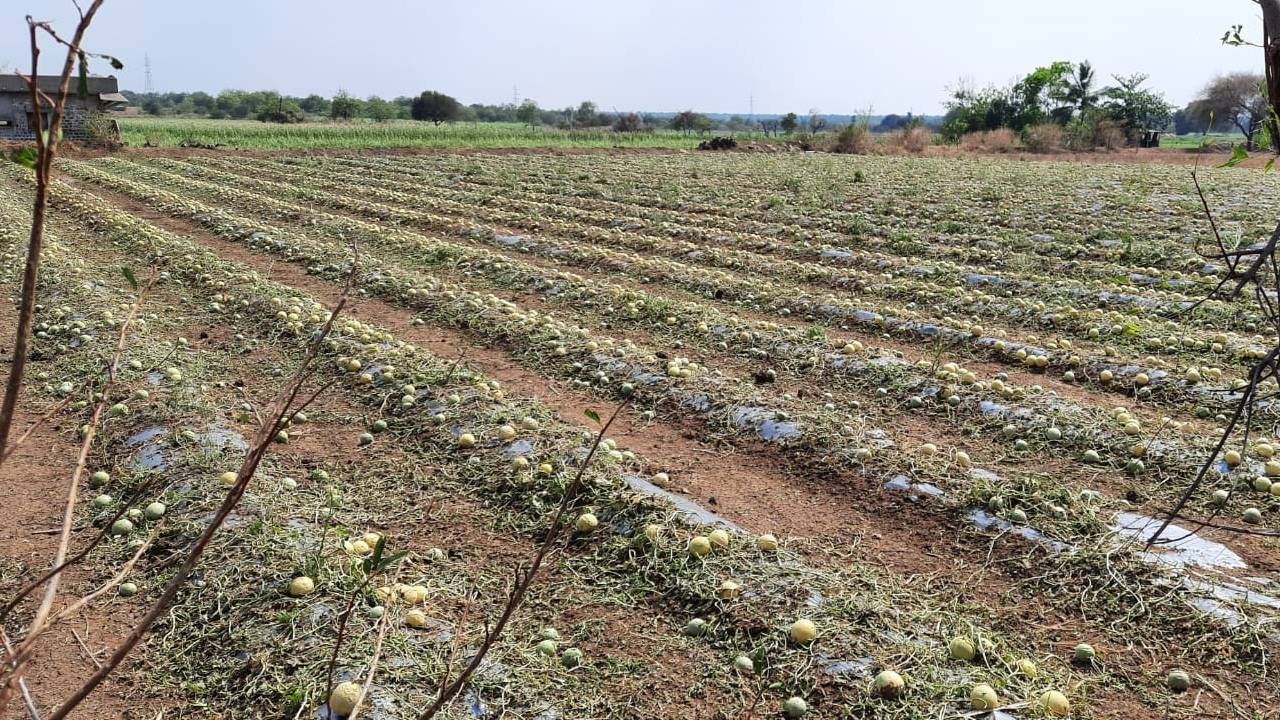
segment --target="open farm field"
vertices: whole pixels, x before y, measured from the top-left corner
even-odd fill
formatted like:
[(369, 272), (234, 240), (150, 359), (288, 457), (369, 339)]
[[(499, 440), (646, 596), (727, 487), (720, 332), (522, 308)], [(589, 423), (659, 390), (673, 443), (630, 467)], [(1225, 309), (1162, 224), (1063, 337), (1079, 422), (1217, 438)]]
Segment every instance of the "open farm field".
[[(596, 148), (624, 147), (639, 148), (689, 148), (698, 144), (699, 138), (680, 132), (657, 128), (640, 132), (615, 132), (608, 128), (562, 130), (557, 128), (513, 123), (453, 123), (441, 125), (411, 121), (277, 124), (246, 120), (183, 118), (127, 117), (119, 120), (123, 140), (132, 146), (170, 147), (193, 143), (238, 149), (273, 150), (392, 148), (416, 147), (447, 148), (573, 147)], [(759, 137), (759, 132), (740, 132), (735, 135), (744, 140)]]
[[(46, 568), (61, 500), (91, 403), (83, 387), (100, 375), (137, 293), (123, 271), (157, 281), (128, 330), (111, 411), (91, 452), (75, 542), (112, 528), (66, 583), (83, 595), (124, 569), (137, 594), (107, 593), (57, 635), (29, 673), (36, 688), (74, 688), (174, 573), (173, 560), (208, 524), (264, 410), (352, 279), (350, 302), (322, 347), (314, 385), (327, 388), (272, 446), (246, 495), (175, 602), (125, 666), (75, 717), (325, 718), (331, 652), (337, 681), (372, 679), (361, 718), (416, 718), (479, 645), (500, 611), (516, 565), (532, 557), (604, 418), (626, 403), (589, 464), (569, 533), (463, 694), (442, 715), (453, 718), (963, 718), (985, 703), (994, 718), (1273, 718), (1279, 705), (1280, 542), (1274, 537), (1180, 526), (1149, 551), (1141, 544), (1191, 481), (1236, 405), (1238, 384), (1269, 345), (1254, 299), (1202, 301), (1227, 271), (1195, 253), (1211, 232), (1186, 166), (792, 154), (364, 154), (337, 150), (325, 155), (131, 154), (59, 160), (22, 421), (57, 413), (0, 473), (22, 491), (0, 506), (2, 597)], [(1189, 503), (1189, 514), (1280, 527), (1277, 418), (1272, 405), (1250, 418), (1248, 452), (1222, 464)], [(1270, 235), (1280, 209), (1280, 182), (1256, 169), (1205, 169), (1200, 179), (1222, 235), (1247, 245)], [(0, 169), (0, 275), (7, 298), (16, 296), (31, 205), (30, 171), (10, 162)], [(380, 541), (404, 558), (384, 570), (361, 564)], [(31, 612), (25, 603), (6, 623), (18, 629)]]

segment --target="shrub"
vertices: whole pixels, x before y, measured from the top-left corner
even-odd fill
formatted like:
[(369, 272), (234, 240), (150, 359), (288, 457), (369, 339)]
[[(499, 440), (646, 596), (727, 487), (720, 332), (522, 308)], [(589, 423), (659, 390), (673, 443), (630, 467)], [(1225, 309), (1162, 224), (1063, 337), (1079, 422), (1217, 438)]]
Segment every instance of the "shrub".
[(999, 128), (994, 130), (984, 131), (978, 131), (967, 133), (959, 139), (959, 145), (964, 151), (975, 152), (981, 151), (996, 153), (1003, 153), (1012, 151), (1017, 145), (1017, 136), (1010, 128)]
[(613, 123), (613, 130), (616, 132), (637, 132), (644, 129), (644, 124), (642, 118), (637, 114), (633, 112), (622, 114), (617, 116)]
[(410, 115), (414, 120), (429, 121), (436, 125), (446, 122), (454, 122), (462, 116), (462, 106), (456, 99), (446, 94), (435, 91), (424, 91), (411, 102)]
[(300, 109), (294, 108), (279, 108), (270, 110), (264, 109), (257, 114), (256, 119), (261, 122), (268, 123), (291, 124), (301, 123), (306, 121), (306, 116)]
[(1095, 128), (1094, 137), (1095, 145), (1103, 147), (1109, 150), (1116, 150), (1125, 147), (1128, 143), (1128, 139), (1122, 123), (1112, 120), (1104, 120), (1098, 122)]
[(88, 119), (86, 126), (86, 144), (93, 146), (114, 149), (118, 148), (122, 145), (118, 124), (114, 118), (104, 113), (93, 113)]
[(1044, 123), (1027, 128), (1025, 142), (1026, 146), (1031, 152), (1040, 153), (1054, 152), (1064, 148), (1064, 132), (1060, 126), (1050, 123)]
[(832, 152), (848, 154), (865, 154), (871, 151), (874, 143), (871, 133), (865, 124), (851, 123), (840, 130), (832, 147)]
[(897, 130), (892, 135), (890, 141), (891, 145), (913, 154), (921, 154), (933, 142), (933, 133), (927, 127), (916, 126)]
[(1008, 128), (999, 128), (984, 132), (981, 139), (983, 148), (991, 152), (1010, 152), (1017, 146), (1017, 138), (1014, 132)]

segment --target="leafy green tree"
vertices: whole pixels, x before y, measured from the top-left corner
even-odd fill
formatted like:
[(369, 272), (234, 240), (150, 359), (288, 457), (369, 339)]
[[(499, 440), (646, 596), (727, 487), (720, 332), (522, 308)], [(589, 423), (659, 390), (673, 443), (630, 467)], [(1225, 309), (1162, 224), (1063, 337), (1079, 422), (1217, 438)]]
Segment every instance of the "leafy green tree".
[(573, 113), (573, 124), (578, 127), (592, 127), (601, 124), (597, 105), (591, 101), (583, 101)]
[(360, 112), (360, 101), (350, 95), (344, 90), (339, 90), (330, 103), (330, 114), (333, 119), (338, 120), (350, 120), (355, 118)]
[(299, 107), (305, 112), (317, 115), (327, 114), (329, 109), (329, 100), (321, 95), (315, 94), (311, 94), (299, 101)]
[(1072, 109), (1082, 113), (1098, 105), (1101, 96), (1096, 87), (1096, 77), (1095, 72), (1090, 62), (1086, 60), (1081, 62), (1062, 76), (1057, 86), (1053, 88), (1053, 97)]
[(1073, 65), (1065, 61), (1056, 61), (1048, 65), (1036, 68), (1013, 86), (1010, 99), (1010, 116), (1006, 122), (995, 127), (1009, 127), (1017, 131), (1052, 120), (1064, 123), (1072, 115), (1070, 107), (1065, 107), (1061, 96), (1063, 88), (1069, 84), (1068, 78), (1073, 72)]
[(429, 121), (437, 125), (446, 122), (454, 122), (462, 116), (462, 106), (456, 99), (448, 95), (434, 91), (425, 91), (412, 101), (410, 115), (414, 120)]
[(202, 91), (198, 91), (193, 93), (187, 98), (194, 112), (202, 114), (207, 114), (215, 108), (216, 99), (208, 93)]
[(371, 119), (377, 122), (386, 122), (397, 117), (398, 113), (398, 109), (389, 102), (375, 95), (365, 100), (364, 105), (364, 114)]
[(779, 120), (779, 126), (783, 133), (789, 135), (793, 133), (797, 127), (799, 122), (797, 114), (793, 112), (788, 112)]
[(1072, 72), (1072, 63), (1057, 61), (1045, 66), (1038, 67), (1011, 86), (1000, 88), (993, 86), (978, 90), (964, 84), (952, 90), (952, 98), (946, 104), (947, 110), (941, 129), (944, 138), (952, 142), (966, 133), (1006, 128), (1020, 132), (1029, 127), (1053, 120), (1063, 122), (1070, 117), (1070, 111), (1060, 111), (1060, 101), (1056, 97), (1058, 88), (1062, 87), (1068, 74)]
[(535, 100), (529, 99), (525, 99), (519, 106), (516, 111), (516, 119), (520, 122), (532, 126), (537, 124), (539, 117), (539, 107)]
[(1116, 85), (1105, 88), (1100, 93), (1105, 99), (1104, 106), (1110, 116), (1122, 124), (1131, 139), (1139, 132), (1146, 130), (1163, 130), (1172, 122), (1172, 107), (1161, 93), (1142, 88), (1148, 78), (1147, 74), (1136, 73), (1128, 76), (1113, 76)]
[(669, 120), (669, 127), (685, 134), (692, 132), (702, 134), (712, 129), (715, 125), (707, 116), (689, 109), (678, 113)]

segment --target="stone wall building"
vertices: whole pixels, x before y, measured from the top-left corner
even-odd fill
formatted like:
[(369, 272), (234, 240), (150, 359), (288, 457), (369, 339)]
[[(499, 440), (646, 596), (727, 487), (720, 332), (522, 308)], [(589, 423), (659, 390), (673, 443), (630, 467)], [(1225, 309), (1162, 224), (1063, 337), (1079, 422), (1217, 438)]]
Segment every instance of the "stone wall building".
[[(90, 139), (91, 127), (95, 118), (111, 111), (122, 109), (129, 101), (119, 93), (117, 79), (112, 76), (88, 76), (87, 81), (87, 94), (82, 98), (78, 92), (79, 80), (72, 76), (63, 122), (63, 138), (82, 141)], [(24, 79), (15, 74), (0, 74), (0, 140), (23, 140), (34, 139), (35, 119), (28, 85)], [(39, 88), (51, 96), (56, 93), (59, 83), (56, 77), (49, 76), (39, 78)], [(116, 131), (114, 120), (108, 119), (100, 126), (109, 132)], [(46, 109), (45, 125), (47, 126), (49, 113)]]

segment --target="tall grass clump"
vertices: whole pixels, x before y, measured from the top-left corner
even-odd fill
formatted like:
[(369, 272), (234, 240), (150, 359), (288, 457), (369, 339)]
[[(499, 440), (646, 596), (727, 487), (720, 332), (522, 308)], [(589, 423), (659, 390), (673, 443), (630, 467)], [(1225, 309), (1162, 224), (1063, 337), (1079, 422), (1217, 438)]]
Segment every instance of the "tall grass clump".
[(922, 126), (916, 126), (899, 129), (892, 134), (889, 141), (891, 146), (911, 154), (922, 154), (933, 142), (933, 133), (929, 128)]
[(1049, 153), (1059, 151), (1064, 148), (1064, 130), (1059, 126), (1052, 123), (1045, 123), (1030, 127), (1026, 131), (1025, 144), (1028, 150), (1035, 153)]
[(875, 143), (869, 128), (863, 123), (851, 123), (840, 130), (831, 148), (831, 152), (847, 154), (868, 154), (873, 148)]

